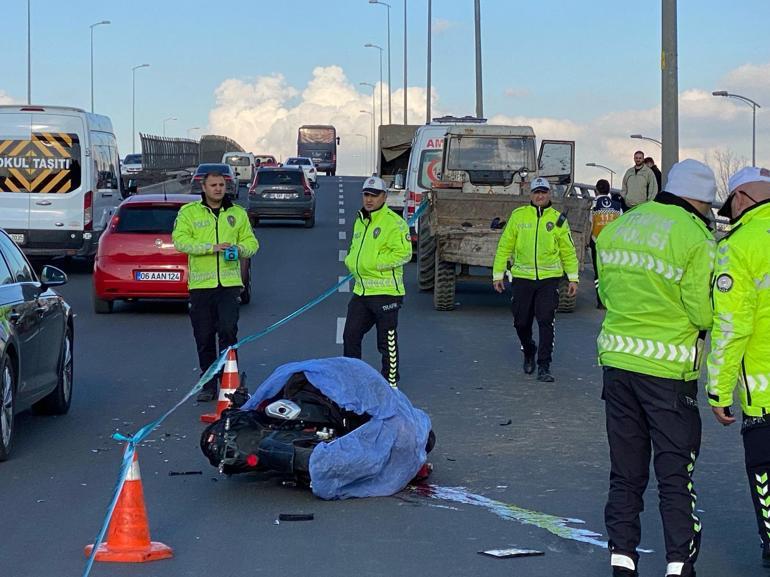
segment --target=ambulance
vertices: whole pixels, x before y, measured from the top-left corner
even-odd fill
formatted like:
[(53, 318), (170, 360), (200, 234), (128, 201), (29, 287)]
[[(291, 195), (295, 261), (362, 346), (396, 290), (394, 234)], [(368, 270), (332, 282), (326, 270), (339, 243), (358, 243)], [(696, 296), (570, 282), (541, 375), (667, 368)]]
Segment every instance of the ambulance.
[[(463, 117), (446, 116), (435, 118), (429, 123), (418, 128), (415, 134), (409, 159), (405, 182), (406, 196), (406, 208), (404, 217), (408, 222), (422, 201), (423, 193), (431, 188), (435, 182), (440, 179), (444, 139), (448, 129), (453, 126), (472, 124), (486, 124), (486, 119), (467, 116)], [(413, 245), (417, 239), (417, 224), (415, 221), (410, 228)]]
[(61, 106), (0, 105), (0, 225), (28, 256), (92, 256), (96, 251), (99, 237), (123, 198), (118, 149), (111, 121), (108, 117), (89, 113), (81, 109)]

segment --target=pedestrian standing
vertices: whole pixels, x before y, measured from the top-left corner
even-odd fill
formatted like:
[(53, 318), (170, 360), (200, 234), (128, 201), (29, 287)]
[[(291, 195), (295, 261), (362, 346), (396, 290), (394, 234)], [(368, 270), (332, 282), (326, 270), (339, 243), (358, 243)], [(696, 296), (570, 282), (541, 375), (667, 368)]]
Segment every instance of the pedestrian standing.
[[(239, 312), (240, 296), (243, 286), (240, 260), (250, 259), (259, 248), (245, 210), (232, 202), (225, 192), (225, 177), (220, 173), (212, 172), (205, 175), (202, 184), (201, 200), (184, 205), (180, 210), (175, 222), (172, 239), (177, 250), (188, 255), (188, 267), (189, 309), (198, 356), (201, 376), (218, 357), (217, 338), (220, 352), (237, 342), (237, 327)], [(197, 400), (201, 402), (210, 401), (217, 397), (217, 379), (210, 379), (199, 392)]]
[(644, 164), (645, 155), (641, 150), (634, 153), (634, 166), (628, 169), (623, 177), (621, 195), (629, 208), (633, 207), (653, 199), (659, 191), (658, 182), (652, 170)]
[(710, 167), (689, 158), (671, 167), (665, 191), (606, 226), (597, 239), (600, 298), (608, 310), (598, 340), (599, 363), (603, 366), (603, 394), (611, 464), (609, 493), (605, 514), (614, 577), (637, 577), (638, 552), (641, 534), (639, 514), (643, 509), (643, 495), (648, 482), (651, 453), (657, 481), (664, 532), (668, 576), (695, 576), (694, 565), (699, 551), (701, 524), (695, 512), (695, 494), (692, 477), (700, 446), (701, 424), (697, 403), (697, 385), (706, 333), (712, 323), (710, 292), (715, 243), (706, 218), (716, 194), (716, 182)]
[(662, 173), (656, 165), (654, 159), (651, 157), (646, 157), (644, 160), (645, 165), (654, 173), (656, 179), (658, 190), (662, 190)]
[[(523, 371), (532, 375), (537, 354), (538, 381), (551, 382), (555, 380), (550, 371), (553, 350), (555, 313), (559, 302), (559, 283), (566, 273), (569, 280), (568, 293), (572, 297), (577, 293), (579, 264), (566, 216), (554, 208), (551, 202), (550, 185), (545, 178), (537, 178), (532, 181), (530, 203), (512, 211), (498, 244), (493, 266), (493, 286), (499, 294), (505, 290), (504, 279), (508, 262), (513, 261), (510, 269), (512, 294), (511, 308), (516, 329), (524, 356)], [(539, 346), (534, 343), (532, 329), (533, 319), (537, 319)]]
[(375, 325), (377, 333), (377, 347), (382, 359), (382, 376), (396, 389), (400, 379), (397, 332), (398, 316), (405, 293), (403, 278), (403, 267), (411, 258), (412, 253), (411, 240), (406, 222), (385, 204), (387, 188), (383, 180), (374, 176), (366, 179), (362, 190), (363, 206), (359, 211), (355, 221), (350, 247), (344, 262), (355, 280), (354, 293), (349, 302), (343, 336), (344, 356), (361, 359), (362, 353), (362, 341), (365, 334)]
[(713, 320), (712, 349), (708, 358), (708, 399), (717, 420), (725, 426), (736, 421), (729, 411), (737, 384), (742, 410), (742, 432), (746, 469), (762, 547), (762, 559), (765, 567), (770, 567), (770, 393), (767, 386), (770, 382), (770, 171), (764, 168), (748, 167), (737, 172), (729, 180), (730, 195), (719, 214), (731, 218), (732, 231), (718, 243), (713, 288)]
[(589, 245), (591, 253), (594, 272), (594, 280), (597, 298), (597, 308), (602, 309), (604, 308), (598, 293), (598, 270), (596, 256), (596, 239), (605, 226), (616, 219), (623, 213), (625, 206), (622, 198), (619, 194), (610, 192), (610, 183), (604, 179), (599, 179), (596, 184), (596, 197), (591, 209), (591, 223), (592, 227)]

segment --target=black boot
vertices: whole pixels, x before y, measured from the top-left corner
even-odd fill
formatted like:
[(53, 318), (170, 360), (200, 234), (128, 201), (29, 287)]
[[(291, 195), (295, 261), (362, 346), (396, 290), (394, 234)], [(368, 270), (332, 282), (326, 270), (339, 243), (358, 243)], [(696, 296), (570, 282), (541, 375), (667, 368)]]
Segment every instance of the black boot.
[(535, 367), (535, 358), (534, 354), (532, 355), (525, 355), (523, 366), (523, 370), (525, 374), (530, 374), (534, 373)]
[(538, 371), (537, 380), (543, 382), (554, 382), (554, 378), (550, 372), (550, 368), (548, 364), (542, 364), (538, 366)]
[(613, 572), (612, 577), (638, 577), (638, 573), (639, 572), (622, 567), (613, 566)]

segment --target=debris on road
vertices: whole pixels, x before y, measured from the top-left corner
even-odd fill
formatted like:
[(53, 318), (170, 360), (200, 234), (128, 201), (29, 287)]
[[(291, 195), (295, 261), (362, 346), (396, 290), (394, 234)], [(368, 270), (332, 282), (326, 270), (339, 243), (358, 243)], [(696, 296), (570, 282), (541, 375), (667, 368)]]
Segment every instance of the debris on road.
[(540, 556), (544, 555), (544, 551), (514, 548), (509, 548), (507, 549), (498, 549), (482, 551), (477, 552), (482, 555), (485, 555), (497, 558), (508, 558), (532, 556)]
[(198, 475), (202, 475), (203, 473), (202, 471), (198, 470), (196, 471), (169, 471), (168, 474), (170, 476), (181, 476)]
[(294, 514), (280, 513), (277, 521), (310, 521), (314, 520), (314, 514), (310, 513), (311, 514)]

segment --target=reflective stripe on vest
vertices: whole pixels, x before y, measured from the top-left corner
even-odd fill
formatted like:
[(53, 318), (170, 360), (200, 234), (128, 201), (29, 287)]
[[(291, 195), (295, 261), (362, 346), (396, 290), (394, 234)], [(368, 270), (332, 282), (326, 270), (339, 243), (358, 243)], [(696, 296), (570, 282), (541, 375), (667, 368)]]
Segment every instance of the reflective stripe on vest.
[(690, 347), (646, 339), (608, 334), (603, 332), (599, 335), (598, 344), (602, 350), (630, 354), (647, 358), (672, 362), (694, 362), (696, 357), (696, 347)]
[(645, 268), (649, 271), (657, 274), (668, 280), (680, 281), (683, 275), (683, 268), (674, 267), (669, 263), (661, 259), (654, 257), (650, 254), (627, 250), (619, 250), (600, 250), (599, 254), (601, 261), (605, 264), (614, 264), (622, 267)]

